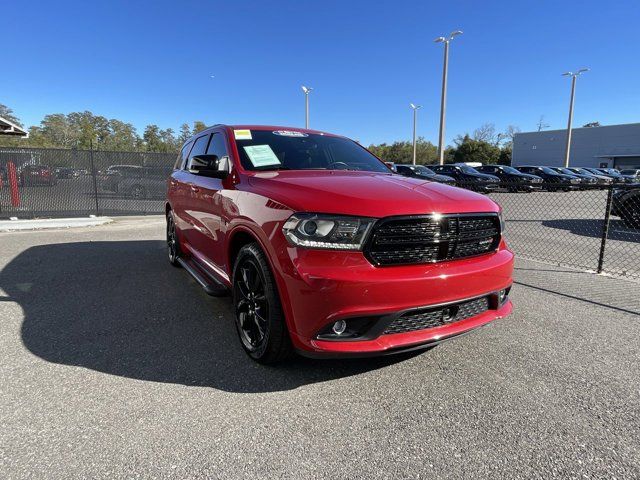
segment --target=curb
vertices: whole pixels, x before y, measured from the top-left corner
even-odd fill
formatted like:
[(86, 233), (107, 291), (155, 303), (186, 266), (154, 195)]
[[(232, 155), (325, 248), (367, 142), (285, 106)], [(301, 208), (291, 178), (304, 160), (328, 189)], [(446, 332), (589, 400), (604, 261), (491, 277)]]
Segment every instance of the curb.
[(31, 230), (51, 229), (72, 228), (96, 226), (112, 223), (113, 219), (109, 217), (86, 217), (84, 218), (71, 218), (49, 219), (19, 220), (12, 220), (0, 221), (0, 232), (5, 232)]

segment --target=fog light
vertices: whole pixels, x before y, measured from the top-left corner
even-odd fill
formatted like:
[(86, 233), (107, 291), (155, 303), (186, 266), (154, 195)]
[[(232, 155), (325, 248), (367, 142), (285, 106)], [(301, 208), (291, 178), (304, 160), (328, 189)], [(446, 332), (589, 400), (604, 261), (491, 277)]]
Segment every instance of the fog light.
[(503, 303), (506, 298), (506, 289), (502, 289), (501, 291), (500, 289), (498, 296), (499, 294), (499, 302), (500, 304)]
[(344, 333), (346, 329), (347, 325), (345, 321), (344, 320), (340, 320), (336, 322), (332, 325), (332, 330), (336, 335), (340, 335)]

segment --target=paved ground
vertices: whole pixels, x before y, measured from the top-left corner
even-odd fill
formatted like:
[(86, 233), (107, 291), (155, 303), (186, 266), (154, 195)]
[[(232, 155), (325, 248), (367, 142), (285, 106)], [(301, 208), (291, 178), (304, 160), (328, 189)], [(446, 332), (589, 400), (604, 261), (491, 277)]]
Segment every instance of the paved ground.
[(314, 361), (299, 359), (277, 367), (262, 367), (251, 362), (240, 349), (234, 331), (229, 300), (207, 297), (184, 271), (168, 266), (164, 254), (162, 218), (123, 218), (109, 225), (70, 230), (0, 234), (0, 478), (156, 477), (265, 478), (562, 478), (573, 477), (640, 478), (639, 310), (630, 293), (636, 284), (528, 262), (519, 262), (513, 294), (516, 310), (512, 317), (423, 353), (361, 361)]

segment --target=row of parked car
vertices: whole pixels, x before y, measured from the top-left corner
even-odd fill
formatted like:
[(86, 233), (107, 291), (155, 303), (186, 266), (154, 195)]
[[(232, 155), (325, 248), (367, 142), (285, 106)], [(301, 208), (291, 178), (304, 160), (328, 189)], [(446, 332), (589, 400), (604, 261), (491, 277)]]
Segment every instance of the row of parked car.
[(566, 191), (599, 186), (630, 184), (640, 181), (640, 170), (630, 170), (622, 172), (611, 168), (563, 167), (529, 166), (483, 165), (475, 167), (462, 163), (439, 165), (428, 165), (394, 164), (393, 168), (399, 174), (410, 177), (422, 178), (443, 183), (461, 186), (475, 191), (488, 192), (501, 188), (511, 191), (560, 190)]

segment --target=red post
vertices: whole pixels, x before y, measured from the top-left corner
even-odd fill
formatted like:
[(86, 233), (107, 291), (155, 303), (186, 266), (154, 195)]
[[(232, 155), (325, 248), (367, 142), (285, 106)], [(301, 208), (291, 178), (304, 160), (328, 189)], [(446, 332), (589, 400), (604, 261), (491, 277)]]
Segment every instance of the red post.
[(11, 203), (13, 207), (20, 207), (20, 196), (18, 186), (18, 178), (15, 165), (13, 162), (8, 162), (7, 166), (8, 176), (8, 182), (10, 187), (11, 195)]

